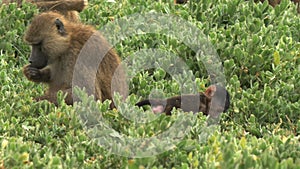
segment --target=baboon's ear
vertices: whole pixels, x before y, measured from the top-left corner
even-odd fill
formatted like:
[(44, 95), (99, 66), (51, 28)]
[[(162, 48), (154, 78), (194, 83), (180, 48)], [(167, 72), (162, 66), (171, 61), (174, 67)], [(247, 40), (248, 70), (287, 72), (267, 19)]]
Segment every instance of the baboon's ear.
[(215, 94), (217, 90), (217, 89), (216, 85), (212, 85), (210, 86), (206, 89), (205, 94), (209, 97), (213, 97)]
[(59, 33), (63, 35), (66, 33), (64, 26), (64, 25), (60, 19), (59, 21), (58, 17), (55, 21), (56, 26)]

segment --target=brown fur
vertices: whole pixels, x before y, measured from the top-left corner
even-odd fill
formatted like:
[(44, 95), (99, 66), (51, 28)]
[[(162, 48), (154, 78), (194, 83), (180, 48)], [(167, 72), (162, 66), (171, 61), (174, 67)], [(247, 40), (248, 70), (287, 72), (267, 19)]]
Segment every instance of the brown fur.
[[(24, 75), (30, 80), (36, 82), (42, 82), (48, 84), (49, 88), (45, 96), (37, 98), (36, 100), (48, 100), (51, 102), (56, 103), (56, 96), (58, 91), (61, 90), (67, 94), (66, 103), (71, 104), (73, 103), (72, 94), (72, 82), (74, 67), (80, 51), (89, 38), (94, 37), (89, 40), (88, 50), (89, 52), (90, 50), (102, 52), (108, 50), (98, 68), (95, 83), (96, 98), (101, 100), (112, 99), (111, 84), (114, 73), (121, 61), (115, 50), (111, 48), (105, 38), (92, 27), (78, 23), (71, 22), (64, 18), (61, 14), (53, 12), (47, 12), (39, 15), (34, 18), (26, 33), (24, 38), (26, 42), (32, 46), (32, 51), (35, 47), (42, 50), (39, 53), (40, 57), (44, 55), (47, 59), (47, 65), (40, 68), (36, 68), (33, 63), (24, 66), (23, 71)], [(123, 92), (122, 95), (127, 94), (125, 90), (127, 86), (125, 82), (125, 77), (123, 74), (117, 77), (117, 90)], [(84, 82), (91, 82), (95, 77), (87, 77), (91, 76), (89, 65), (86, 65), (79, 68), (83, 70), (79, 73), (85, 76)], [(59, 19), (64, 24), (63, 31), (60, 31), (55, 23), (56, 19)], [(85, 59), (88, 63), (93, 63), (88, 59), (93, 59), (87, 56)], [(35, 55), (33, 51), (31, 55)]]

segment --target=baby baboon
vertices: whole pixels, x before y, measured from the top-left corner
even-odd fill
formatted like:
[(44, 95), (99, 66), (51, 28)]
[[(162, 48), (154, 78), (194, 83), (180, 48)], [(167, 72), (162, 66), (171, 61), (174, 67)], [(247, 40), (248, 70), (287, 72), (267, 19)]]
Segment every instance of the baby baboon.
[[(65, 15), (65, 17), (72, 21), (77, 22), (79, 21), (79, 16), (78, 12), (80, 12), (88, 5), (88, 1), (86, 0), (25, 0), (25, 2), (31, 3), (36, 5), (41, 11), (55, 11), (59, 12), (64, 15)], [(23, 1), (21, 0), (3, 0), (3, 1), (4, 4), (8, 4), (14, 2), (15, 2), (19, 5), (17, 6), (21, 6)]]
[[(64, 16), (59, 13), (49, 11), (34, 17), (24, 37), (25, 41), (32, 46), (31, 55), (29, 59), (30, 64), (23, 67), (23, 73), (28, 79), (34, 82), (42, 82), (48, 84), (49, 88), (45, 95), (36, 99), (37, 100), (48, 100), (53, 103), (57, 103), (56, 96), (58, 91), (60, 90), (67, 94), (65, 101), (68, 105), (73, 103), (72, 90), (72, 84), (73, 74), (78, 56), (83, 47), (88, 48), (84, 51), (88, 51), (84, 56), (84, 58), (80, 57), (82, 61), (79, 70), (81, 80), (85, 83), (93, 83), (95, 90), (96, 98), (103, 101), (106, 99), (112, 99), (111, 82), (112, 84), (113, 76), (115, 81), (113, 86), (123, 97), (127, 94), (125, 90), (127, 86), (124, 74), (119, 74), (117, 78), (114, 74), (121, 61), (115, 50), (111, 48), (111, 47), (103, 36), (91, 26), (85, 25), (67, 20)], [(98, 61), (93, 59), (102, 57), (103, 57), (101, 63), (94, 63)], [(93, 75), (92, 69), (96, 66), (96, 73)]]
[[(227, 111), (230, 105), (230, 97), (228, 91), (224, 88), (218, 85), (212, 85), (208, 87), (204, 93), (200, 92), (199, 95), (185, 94), (187, 95), (175, 96), (164, 100), (162, 99), (158, 99), (144, 100), (140, 102), (139, 102), (135, 105), (140, 107), (146, 105), (151, 105), (151, 108), (154, 113), (160, 113), (164, 112), (168, 115), (171, 115), (171, 112), (173, 108), (181, 108), (182, 101), (184, 98), (186, 104), (182, 110), (186, 112), (193, 111), (194, 113), (198, 112), (202, 112), (206, 115), (211, 115), (215, 116), (223, 112)], [(199, 108), (196, 112), (193, 109), (194, 102), (192, 102), (196, 100), (200, 101)], [(196, 99), (196, 97), (199, 97), (199, 99)], [(190, 106), (188, 105), (191, 104)]]

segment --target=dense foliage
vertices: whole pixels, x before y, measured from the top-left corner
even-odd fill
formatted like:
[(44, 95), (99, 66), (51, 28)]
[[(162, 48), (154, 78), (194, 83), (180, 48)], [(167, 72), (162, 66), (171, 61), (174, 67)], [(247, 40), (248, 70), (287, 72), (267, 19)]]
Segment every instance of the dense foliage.
[[(184, 5), (174, 5), (172, 0), (153, 1), (147, 0), (128, 0), (115, 3), (97, 0), (91, 0), (88, 7), (80, 15), (83, 22), (99, 28), (122, 17), (138, 13), (143, 14), (151, 12), (170, 14), (184, 19), (203, 31), (215, 48), (224, 67), (226, 85), (231, 95), (232, 104), (228, 112), (222, 115), (220, 123), (207, 140), (203, 141), (200, 135), (207, 128), (202, 129), (206, 117), (199, 114), (191, 130), (180, 143), (170, 150), (153, 157), (132, 159), (127, 157), (119, 156), (93, 142), (87, 135), (79, 120), (74, 107), (65, 105), (62, 101), (58, 107), (45, 101), (41, 102), (34, 102), (32, 98), (43, 94), (44, 85), (29, 82), (22, 73), (22, 66), (26, 64), (30, 49), (24, 42), (22, 38), (25, 30), (31, 19), (39, 11), (31, 4), (25, 4), (18, 8), (16, 4), (4, 5), (0, 7), (0, 113), (0, 168), (140, 168), (285, 168), (296, 168), (300, 166), (300, 38), (300, 18), (296, 11), (295, 5), (288, 0), (284, 0), (274, 8), (265, 3), (256, 3), (252, 1), (234, 0), (196, 0)], [(161, 34), (140, 34), (137, 29), (135, 34), (116, 44), (116, 48), (121, 57), (125, 59), (140, 49), (156, 48), (176, 54), (182, 58), (195, 76), (199, 91), (203, 91), (211, 82), (211, 78), (205, 70), (205, 66), (191, 49), (177, 39)], [(85, 97), (86, 104), (99, 108), (104, 117), (114, 129), (130, 137), (149, 137), (162, 130), (171, 126), (177, 117), (181, 117), (183, 113), (179, 111), (174, 111), (174, 115), (167, 117), (163, 115), (150, 123), (137, 124), (123, 117), (115, 110), (108, 110), (108, 102), (103, 103), (96, 103)], [(135, 102), (139, 99), (147, 97), (154, 88), (161, 90), (168, 96), (178, 94), (179, 86), (163, 69), (150, 69), (139, 73), (131, 79), (130, 88), (130, 96), (127, 103), (122, 103), (122, 111), (131, 111)], [(64, 97), (60, 95), (60, 101)]]

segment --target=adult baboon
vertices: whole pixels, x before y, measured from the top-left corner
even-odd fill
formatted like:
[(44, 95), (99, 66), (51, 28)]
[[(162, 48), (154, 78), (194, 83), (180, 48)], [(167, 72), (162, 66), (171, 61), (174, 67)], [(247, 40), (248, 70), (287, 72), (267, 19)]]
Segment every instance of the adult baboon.
[[(23, 67), (23, 73), (28, 79), (34, 82), (40, 82), (48, 84), (49, 88), (45, 95), (36, 99), (37, 100), (48, 100), (51, 102), (56, 103), (56, 96), (59, 89), (68, 95), (65, 100), (67, 104), (73, 104), (72, 89), (72, 84), (73, 74), (78, 56), (82, 48), (87, 46), (87, 52), (84, 56), (82, 64), (79, 68), (79, 72), (82, 78), (83, 83), (90, 83), (94, 82), (95, 92), (96, 98), (101, 100), (112, 99), (113, 94), (110, 88), (114, 87), (122, 96), (126, 96), (127, 86), (124, 75), (122, 71), (115, 78), (114, 86), (112, 86), (112, 82), (114, 74), (121, 62), (119, 57), (116, 52), (109, 44), (103, 36), (91, 26), (73, 22), (68, 20), (61, 14), (52, 11), (43, 13), (33, 18), (32, 22), (25, 34), (24, 40), (32, 47), (31, 55), (29, 59), (29, 64)], [(104, 57), (100, 63), (95, 63), (99, 57)], [(92, 73), (93, 69), (97, 65), (95, 74)], [(79, 87), (85, 87), (84, 85)]]

